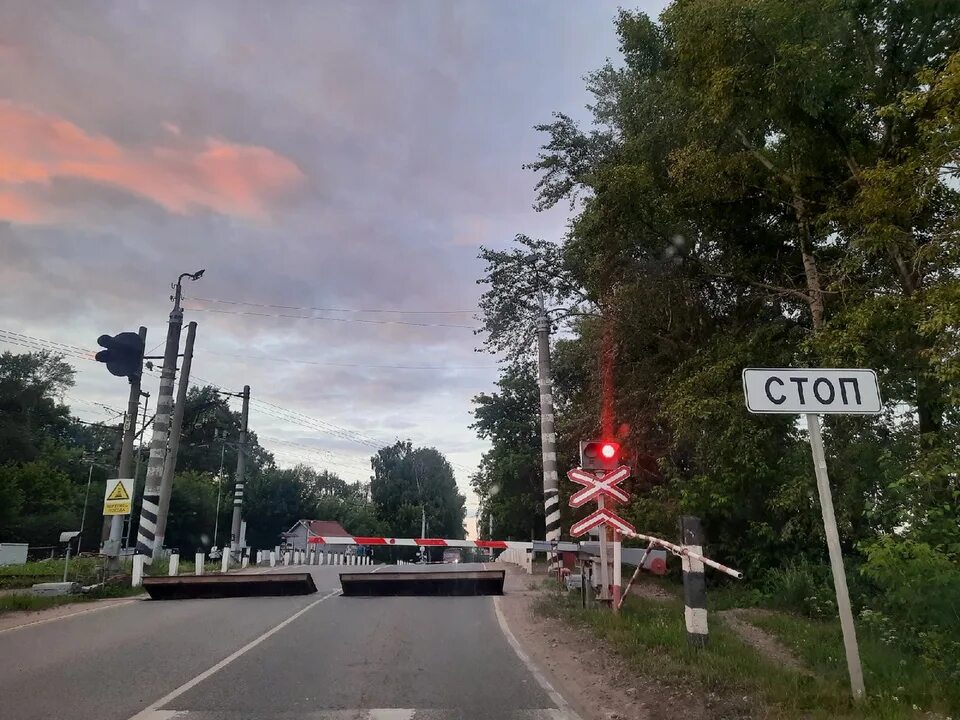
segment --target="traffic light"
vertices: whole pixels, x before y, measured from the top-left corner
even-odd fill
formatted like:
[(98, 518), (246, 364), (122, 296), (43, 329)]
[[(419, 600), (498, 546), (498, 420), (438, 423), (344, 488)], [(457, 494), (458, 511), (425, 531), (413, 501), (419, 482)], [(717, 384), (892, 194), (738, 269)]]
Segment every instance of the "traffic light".
[(95, 357), (97, 361), (105, 363), (109, 372), (117, 376), (125, 376), (133, 380), (141, 375), (144, 350), (144, 345), (138, 333), (132, 332), (122, 332), (115, 336), (102, 335), (97, 339), (98, 344), (106, 349), (98, 352)]
[(585, 470), (613, 470), (620, 466), (620, 445), (614, 442), (606, 441), (586, 441), (580, 443), (581, 468)]

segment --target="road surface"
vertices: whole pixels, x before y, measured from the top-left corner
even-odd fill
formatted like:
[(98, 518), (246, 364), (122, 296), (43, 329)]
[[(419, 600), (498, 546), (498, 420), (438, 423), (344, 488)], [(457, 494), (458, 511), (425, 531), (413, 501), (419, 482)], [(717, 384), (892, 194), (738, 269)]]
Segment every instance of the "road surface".
[[(313, 575), (319, 592), (312, 596), (164, 601), (137, 600), (116, 606), (70, 617), (0, 633), (0, 694), (3, 720), (224, 720), (238, 718), (253, 720), (441, 720), (576, 719), (576, 715), (516, 651), (504, 631), (492, 597), (343, 598), (339, 592), (338, 567), (306, 567)], [(466, 570), (470, 565), (430, 567)]]

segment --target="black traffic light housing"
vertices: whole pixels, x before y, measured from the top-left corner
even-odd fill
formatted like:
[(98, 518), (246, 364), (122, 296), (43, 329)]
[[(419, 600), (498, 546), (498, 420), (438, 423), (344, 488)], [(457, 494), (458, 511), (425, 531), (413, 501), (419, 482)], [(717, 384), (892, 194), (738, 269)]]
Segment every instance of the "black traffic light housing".
[(98, 338), (97, 343), (106, 349), (98, 352), (95, 357), (97, 361), (105, 363), (109, 372), (117, 376), (125, 376), (132, 380), (141, 376), (144, 350), (144, 344), (137, 332), (121, 332), (115, 336), (103, 335)]
[(607, 471), (616, 469), (620, 464), (621, 447), (617, 442), (598, 441), (580, 441), (580, 454), (581, 468), (585, 470), (598, 471)]

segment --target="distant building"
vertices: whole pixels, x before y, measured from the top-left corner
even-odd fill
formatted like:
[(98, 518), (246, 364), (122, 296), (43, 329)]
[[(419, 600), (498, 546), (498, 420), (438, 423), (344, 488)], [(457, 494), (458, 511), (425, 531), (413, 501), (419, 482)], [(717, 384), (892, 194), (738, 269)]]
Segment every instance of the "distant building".
[(308, 543), (308, 537), (350, 537), (351, 533), (347, 532), (337, 521), (323, 520), (314, 520), (302, 519), (287, 531), (281, 534), (282, 539), (289, 549), (302, 550), (313, 548), (330, 553), (351, 555), (356, 553), (356, 545), (327, 545), (323, 543)]

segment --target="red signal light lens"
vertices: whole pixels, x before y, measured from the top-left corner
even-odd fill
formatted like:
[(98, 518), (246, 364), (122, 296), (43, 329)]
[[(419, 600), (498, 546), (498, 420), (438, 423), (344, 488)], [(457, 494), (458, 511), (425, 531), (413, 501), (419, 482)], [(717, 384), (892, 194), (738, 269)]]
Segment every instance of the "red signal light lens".
[(609, 443), (604, 443), (601, 448), (601, 453), (604, 458), (608, 459), (612, 459), (616, 454), (616, 446)]

